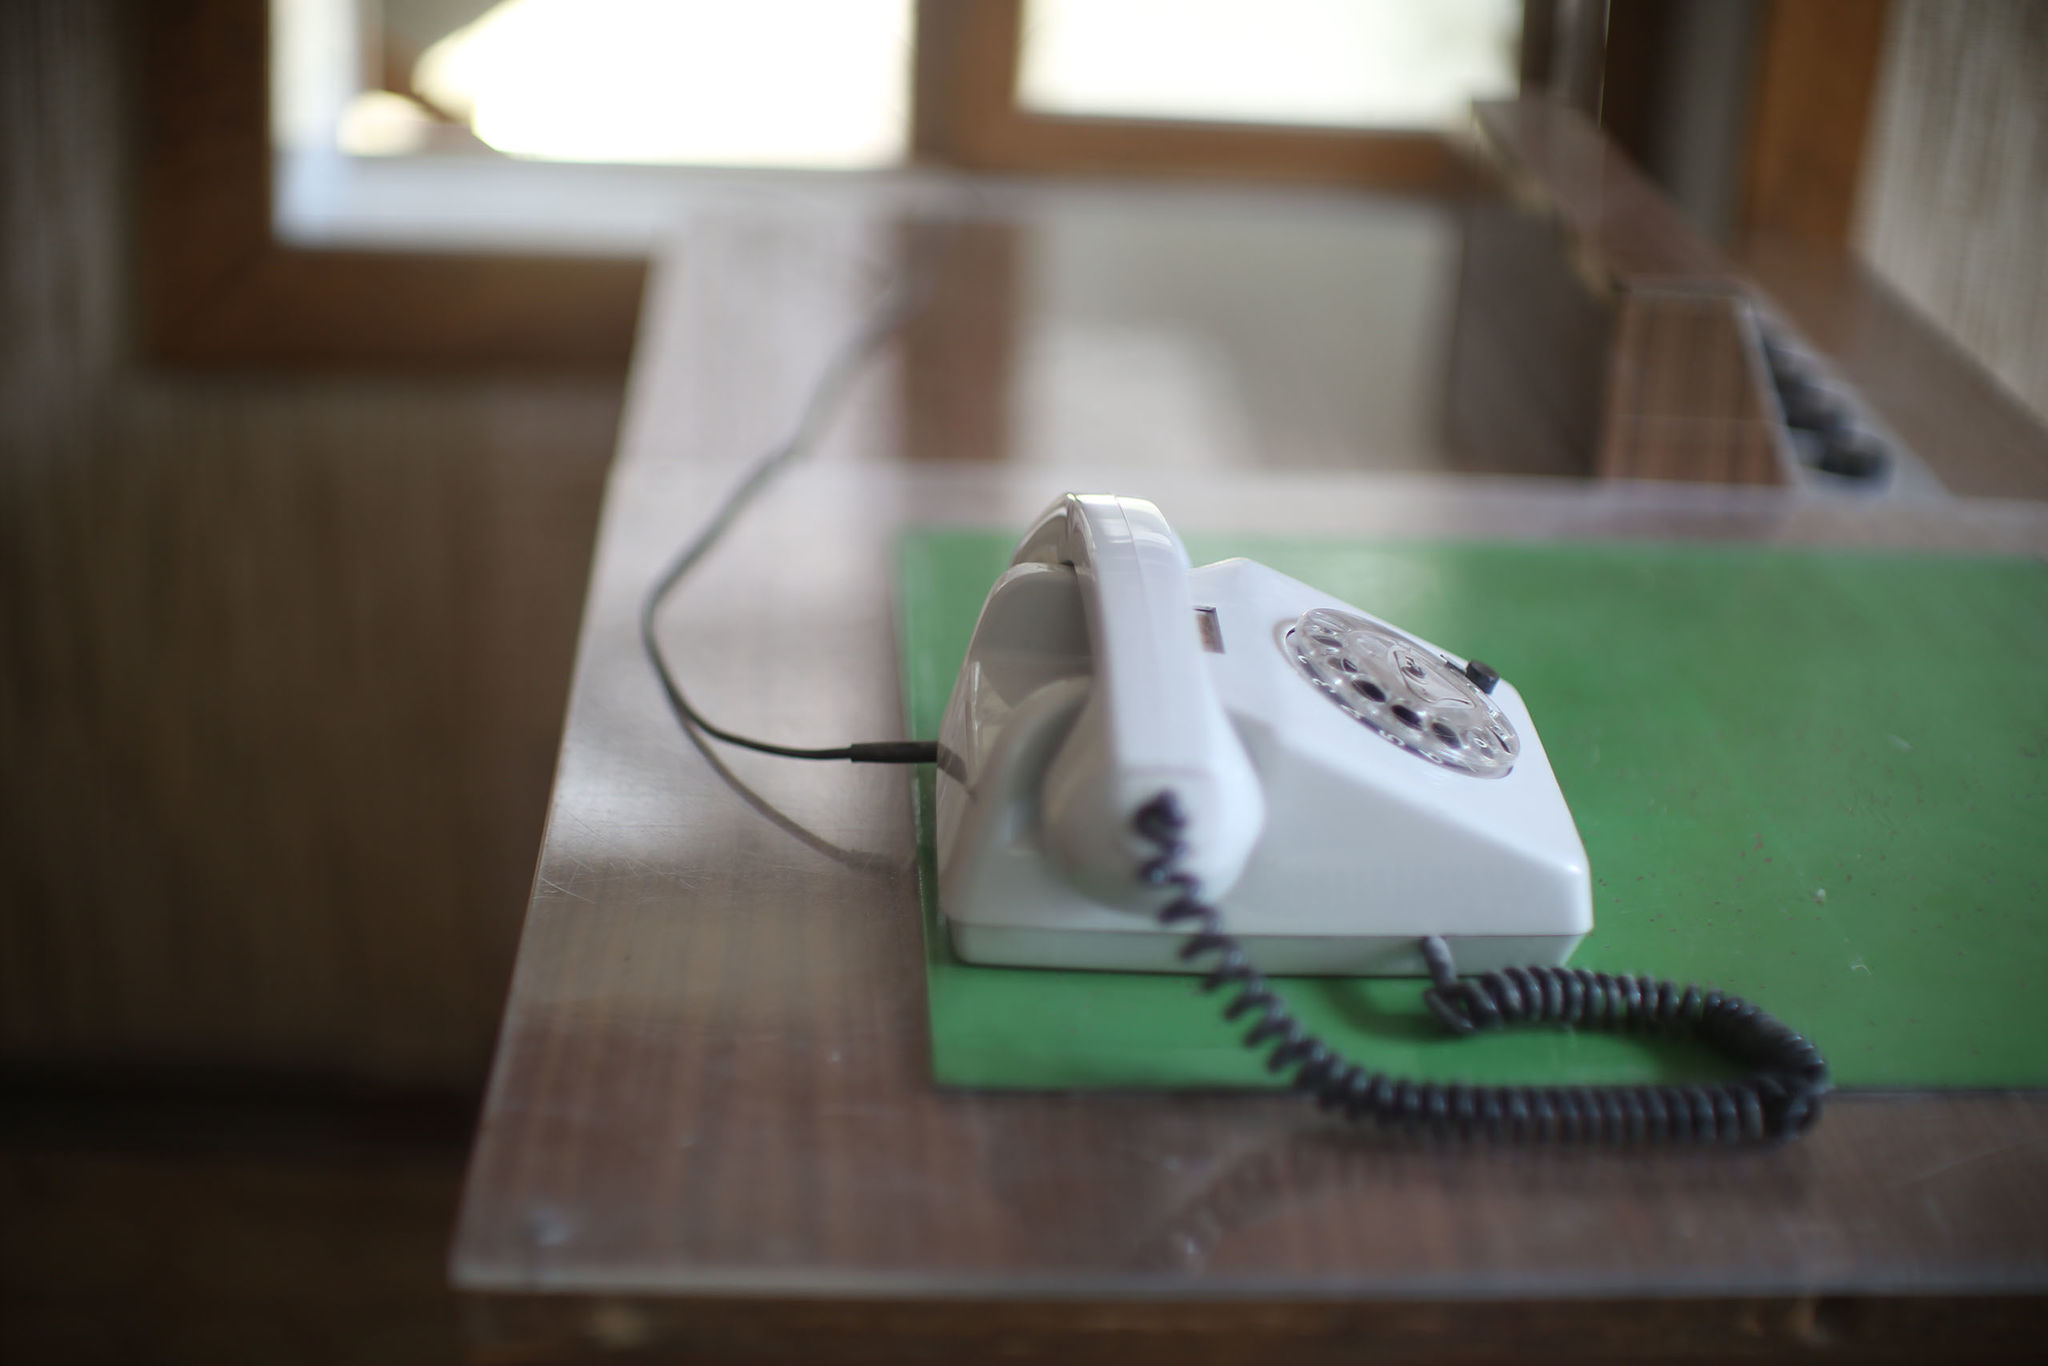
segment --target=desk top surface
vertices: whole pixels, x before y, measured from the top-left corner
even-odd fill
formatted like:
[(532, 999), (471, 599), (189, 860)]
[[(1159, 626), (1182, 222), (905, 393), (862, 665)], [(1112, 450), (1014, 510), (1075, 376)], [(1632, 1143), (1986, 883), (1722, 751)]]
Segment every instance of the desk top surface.
[[(782, 435), (835, 344), (859, 325), (914, 233), (800, 215), (697, 228), (655, 275), (597, 552), (552, 805), (454, 1252), (458, 1286), (483, 1295), (1085, 1296), (1144, 1300), (1949, 1293), (2048, 1290), (2048, 1098), (2010, 1094), (1844, 1095), (1805, 1142), (1768, 1152), (1646, 1153), (1420, 1148), (1359, 1138), (1279, 1095), (953, 1094), (930, 1080), (908, 783), (902, 770), (794, 763), (695, 743), (677, 729), (638, 650), (634, 620), (645, 585), (747, 460)], [(929, 445), (983, 427), (1016, 377), (978, 375), (976, 311), (937, 306), (949, 332), (905, 337), (860, 380), (822, 448), (773, 488), (676, 596), (660, 623), (667, 650), (693, 700), (725, 726), (805, 745), (900, 733), (889, 585), (890, 550), (904, 525), (931, 520), (1019, 528), (1058, 491), (1081, 484), (1147, 494), (1184, 529), (1521, 537), (1658, 536), (2048, 553), (2044, 505), (1937, 498), (1869, 504), (1780, 491), (1442, 477), (1401, 453), (1402, 429), (1352, 430), (1354, 468), (1330, 458), (1344, 429), (1327, 406), (1297, 429), (1209, 433), (1214, 460), (1148, 446), (1129, 385), (1136, 325), (1049, 322), (1025, 350), (1080, 346), (1073, 375), (1038, 380), (1037, 400), (1071, 406), (1030, 420), (1073, 432), (1112, 426), (1128, 444), (1070, 459), (967, 459)], [(1088, 379), (1085, 355), (1113, 358), (1125, 339), (1123, 374)], [(935, 436), (916, 404), (953, 405)]]

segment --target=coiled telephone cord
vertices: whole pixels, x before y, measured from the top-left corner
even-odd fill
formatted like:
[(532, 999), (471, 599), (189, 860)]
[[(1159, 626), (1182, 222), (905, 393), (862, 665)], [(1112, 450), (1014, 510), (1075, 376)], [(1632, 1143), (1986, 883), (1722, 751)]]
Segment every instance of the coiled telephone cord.
[(1814, 1044), (1760, 1008), (1732, 995), (1653, 979), (1562, 967), (1509, 968), (1472, 979), (1458, 978), (1447, 944), (1435, 935), (1421, 941), (1433, 980), (1422, 1000), (1446, 1027), (1459, 1036), (1505, 1027), (1556, 1024), (1673, 1039), (1694, 1039), (1749, 1069), (1740, 1080), (1711, 1084), (1536, 1087), (1441, 1083), (1388, 1076), (1345, 1058), (1300, 1023), (1249, 960), (1191, 874), (1184, 871), (1186, 814), (1171, 791), (1145, 803), (1133, 820), (1136, 833), (1157, 852), (1139, 870), (1145, 883), (1179, 893), (1157, 914), (1162, 925), (1192, 931), (1179, 953), (1184, 962), (1211, 961), (1202, 990), (1231, 992), (1222, 1012), (1226, 1021), (1252, 1020), (1244, 1039), (1274, 1073), (1292, 1071), (1292, 1086), (1312, 1096), (1322, 1108), (1383, 1128), (1447, 1137), (1600, 1144), (1726, 1144), (1795, 1138), (1816, 1123), (1831, 1083), (1828, 1066)]

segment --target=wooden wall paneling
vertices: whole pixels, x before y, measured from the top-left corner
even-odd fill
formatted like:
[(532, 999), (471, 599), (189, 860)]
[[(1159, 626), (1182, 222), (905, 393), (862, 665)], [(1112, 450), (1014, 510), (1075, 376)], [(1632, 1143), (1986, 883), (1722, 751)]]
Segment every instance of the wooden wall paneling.
[(2042, 211), (2048, 204), (2048, 6), (2021, 0), (1964, 5), (1901, 0), (1892, 9), (1855, 246), (1882, 279), (1937, 323), (2043, 422), (2048, 424), (2048, 254), (2041, 247)]
[(112, 0), (0, 5), (0, 451), (0, 1069), (12, 1074), (224, 1073), (270, 1079), (471, 1090), (481, 1082), (538, 839), (600, 488), (616, 428), (622, 386), (610, 379), (224, 377), (137, 369), (131, 358), (125, 259), (132, 143), (126, 54), (144, 16)]
[(42, 493), (60, 504), (44, 538), (48, 560), (7, 576), (11, 596), (59, 583), (61, 597), (9, 604), (29, 628), (18, 641), (5, 799), (7, 912), (0, 928), (0, 1057), (33, 1067), (168, 1066), (327, 1073), (413, 1084), (475, 1086), (488, 1051), (540, 822), (590, 527), (618, 401), (613, 393), (542, 392), (199, 395), (133, 388), (114, 396), (124, 409)]

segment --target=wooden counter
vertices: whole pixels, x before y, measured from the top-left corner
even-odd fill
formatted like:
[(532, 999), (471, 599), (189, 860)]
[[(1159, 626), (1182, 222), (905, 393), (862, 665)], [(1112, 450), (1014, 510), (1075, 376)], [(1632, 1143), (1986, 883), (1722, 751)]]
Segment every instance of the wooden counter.
[[(1283, 1096), (949, 1093), (930, 1081), (907, 772), (784, 761), (692, 743), (666, 711), (633, 632), (643, 588), (745, 462), (782, 435), (834, 345), (856, 327), (919, 233), (811, 215), (696, 227), (656, 272), (598, 548), (555, 792), (452, 1262), (483, 1358), (527, 1361), (637, 1347), (659, 1360), (1350, 1360), (1374, 1356), (1611, 1358), (1903, 1353), (2022, 1355), (2039, 1342), (2048, 1277), (2048, 1100), (2036, 1095), (1849, 1095), (1798, 1145), (1735, 1154), (1434, 1149), (1356, 1136)], [(1018, 529), (1059, 490), (1086, 485), (1153, 497), (1184, 530), (1531, 537), (1640, 536), (2048, 552), (2048, 508), (2025, 503), (1817, 498), (1768, 489), (1448, 477), (1326, 406), (1260, 421), (1246, 395), (1286, 389), (1285, 346), (1229, 348), (1246, 327), (1159, 304), (1198, 296), (1258, 313), (1259, 281), (1163, 280), (1148, 313), (1116, 307), (1125, 276), (1052, 297), (1089, 270), (1043, 254), (1089, 214), (1188, 231), (1207, 212), (1225, 237), (1301, 226), (1182, 197), (972, 203), (980, 225), (1017, 231), (1030, 265), (1009, 297), (1031, 322), (992, 342), (986, 311), (935, 297), (921, 335), (872, 366), (821, 451), (777, 486), (670, 604), (661, 637), (692, 698), (723, 725), (804, 745), (900, 734), (889, 578), (893, 542), (906, 524), (947, 520)], [(1133, 385), (1192, 394), (1212, 372), (1235, 388), (1198, 459), (1147, 442)], [(1040, 430), (1126, 433), (1080, 459), (1021, 458)], [(905, 449), (939, 433), (1007, 433), (1006, 459)], [(1316, 200), (1299, 207), (1323, 231), (1376, 232), (1369, 207)], [(947, 385), (901, 372), (950, 356)], [(905, 400), (949, 405), (950, 418), (904, 411)], [(1232, 355), (1210, 373), (1187, 357)]]

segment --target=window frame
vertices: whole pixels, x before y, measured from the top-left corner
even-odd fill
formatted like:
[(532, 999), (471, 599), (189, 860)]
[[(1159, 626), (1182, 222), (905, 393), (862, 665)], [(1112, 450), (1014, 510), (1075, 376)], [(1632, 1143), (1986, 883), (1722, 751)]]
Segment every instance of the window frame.
[(181, 367), (481, 368), (622, 371), (630, 358), (646, 267), (643, 259), (501, 252), (436, 252), (308, 248), (280, 240), (274, 223), (274, 159), (269, 114), (269, 8), (267, 0), (159, 0), (139, 9), (137, 263), (138, 342), (145, 358)]

